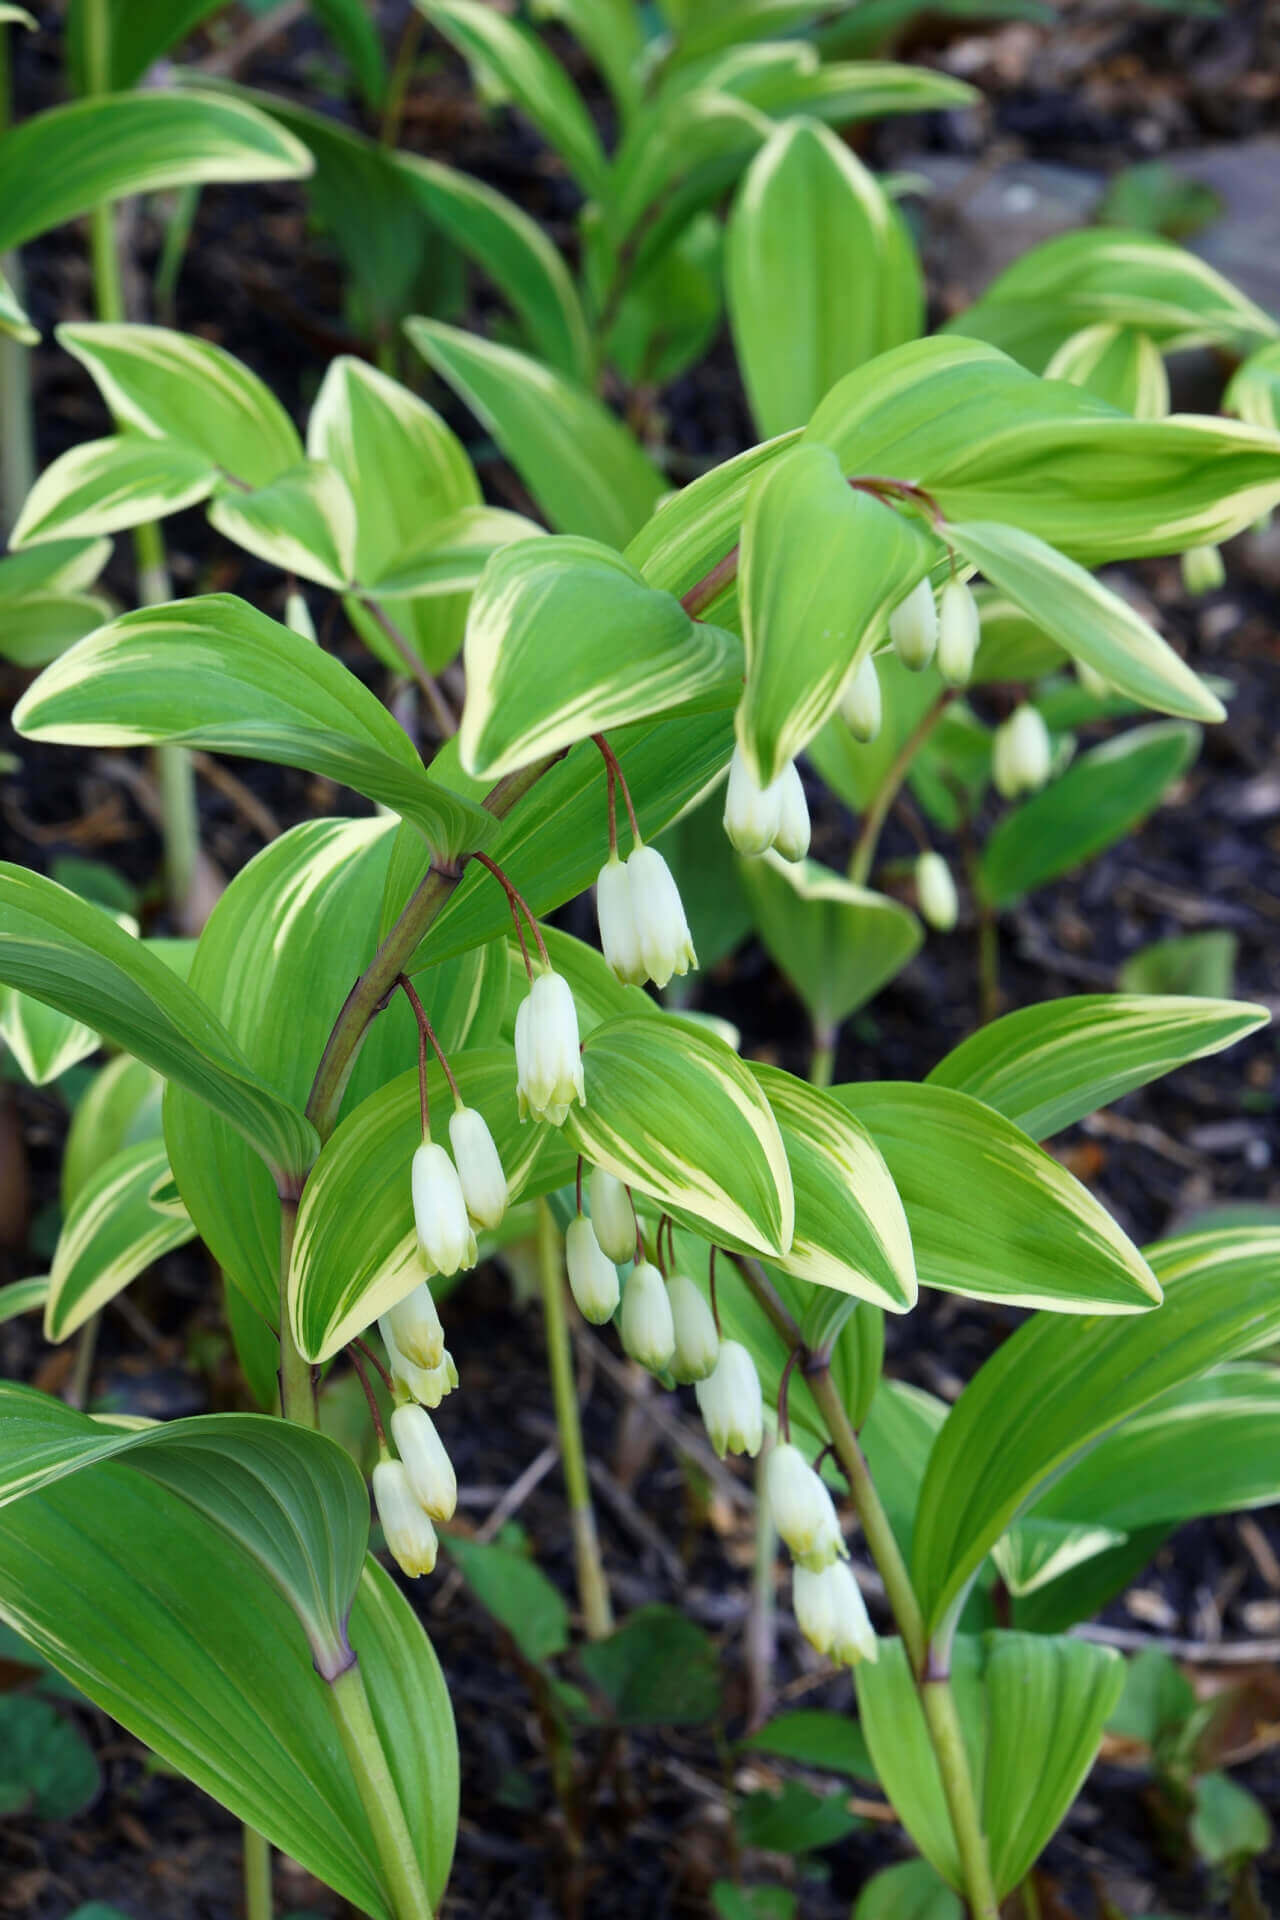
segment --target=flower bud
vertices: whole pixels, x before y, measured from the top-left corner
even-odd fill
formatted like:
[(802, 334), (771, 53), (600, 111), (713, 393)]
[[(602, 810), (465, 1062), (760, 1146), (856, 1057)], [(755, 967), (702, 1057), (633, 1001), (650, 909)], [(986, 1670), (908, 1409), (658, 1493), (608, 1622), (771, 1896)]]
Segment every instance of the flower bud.
[(938, 618), (930, 579), (927, 574), (889, 614), (889, 628), (892, 644), (902, 664), (912, 671), (921, 671), (929, 665), (933, 658), (938, 638)]
[(592, 1220), (580, 1214), (569, 1225), (566, 1235), (566, 1264), (570, 1289), (580, 1312), (590, 1324), (602, 1325), (611, 1319), (619, 1304), (620, 1290), (616, 1267), (601, 1248)]
[(728, 1453), (757, 1455), (763, 1440), (763, 1408), (761, 1388), (755, 1364), (746, 1348), (732, 1338), (721, 1341), (716, 1367), (708, 1378), (696, 1384), (695, 1392), (699, 1409), (713, 1447), (722, 1460)]
[(590, 1215), (596, 1238), (607, 1257), (614, 1263), (623, 1263), (633, 1258), (636, 1250), (637, 1230), (632, 1204), (625, 1184), (602, 1166), (593, 1166), (589, 1178)]
[(641, 984), (647, 976), (642, 954), (628, 870), (614, 852), (600, 871), (597, 881), (597, 911), (602, 950), (607, 963), (618, 978), (626, 984)]
[(781, 794), (779, 825), (774, 840), (776, 850), (786, 861), (795, 862), (804, 858), (810, 846), (811, 825), (807, 802), (798, 770), (793, 760), (776, 782)]
[(420, 1283), (380, 1319), (384, 1339), (417, 1368), (433, 1368), (439, 1364), (444, 1351), (444, 1332), (431, 1291), (425, 1283)]
[(817, 1573), (841, 1556), (848, 1557), (833, 1501), (821, 1478), (792, 1443), (782, 1442), (769, 1454), (765, 1469), (766, 1495), (777, 1531), (801, 1566)]
[(412, 1198), (419, 1248), (428, 1269), (447, 1276), (476, 1264), (477, 1250), (461, 1180), (444, 1147), (427, 1141), (415, 1151), (412, 1164)]
[(389, 1550), (404, 1573), (412, 1578), (432, 1572), (436, 1564), (438, 1541), (432, 1522), (415, 1497), (406, 1469), (400, 1461), (384, 1459), (374, 1469), (372, 1479), (375, 1504)]
[(920, 913), (929, 926), (945, 933), (955, 927), (958, 914), (958, 900), (954, 879), (946, 860), (937, 851), (925, 851), (918, 856), (915, 873), (917, 897)]
[(1226, 576), (1221, 553), (1215, 545), (1200, 545), (1186, 550), (1181, 557), (1181, 570), (1184, 587), (1189, 594), (1197, 596), (1216, 591), (1224, 585)]
[(853, 1666), (863, 1659), (875, 1662), (878, 1657), (878, 1646), (857, 1581), (848, 1566), (838, 1560), (817, 1573), (798, 1564), (793, 1573), (793, 1600), (797, 1621), (804, 1636), (817, 1651), (841, 1663)]
[(840, 710), (843, 720), (856, 739), (864, 743), (872, 742), (879, 733), (882, 722), (882, 697), (878, 671), (873, 657), (869, 653), (861, 662), (841, 699)]
[(754, 856), (764, 853), (774, 842), (780, 826), (782, 797), (780, 780), (762, 789), (748, 768), (740, 747), (736, 745), (730, 765), (723, 821), (725, 831), (736, 851), (745, 856)]
[(517, 1097), (520, 1119), (531, 1117), (562, 1126), (574, 1101), (586, 1105), (576, 1009), (567, 980), (549, 970), (538, 976), (517, 1012), (514, 1037), (517, 1068)]
[(941, 591), (938, 614), (937, 662), (941, 676), (948, 685), (957, 688), (966, 686), (970, 679), (980, 638), (980, 622), (977, 604), (967, 584), (950, 578)]
[(430, 1415), (418, 1404), (406, 1404), (395, 1407), (390, 1420), (392, 1435), (416, 1500), (432, 1520), (442, 1522), (451, 1519), (456, 1508), (457, 1486), (455, 1471)]
[(634, 1266), (623, 1293), (619, 1330), (623, 1347), (629, 1356), (654, 1373), (665, 1370), (674, 1355), (675, 1337), (671, 1306), (661, 1274), (656, 1266), (642, 1259)]
[(1023, 792), (1033, 792), (1044, 786), (1050, 774), (1052, 762), (1052, 747), (1047, 727), (1037, 708), (1024, 701), (998, 730), (993, 750), (993, 780), (1003, 797), (1012, 798)]
[(667, 1284), (667, 1295), (671, 1310), (674, 1333), (674, 1352), (671, 1362), (671, 1371), (678, 1382), (688, 1384), (706, 1380), (715, 1369), (719, 1355), (720, 1341), (709, 1304), (693, 1281), (687, 1275), (675, 1274)]
[(450, 1116), (448, 1127), (451, 1145), (468, 1213), (478, 1225), (492, 1231), (501, 1224), (507, 1205), (507, 1182), (497, 1149), (484, 1117), (474, 1108), (460, 1107)]
[(661, 989), (667, 985), (673, 974), (683, 975), (698, 964), (678, 887), (663, 856), (653, 846), (637, 846), (626, 863), (633, 917), (645, 974)]

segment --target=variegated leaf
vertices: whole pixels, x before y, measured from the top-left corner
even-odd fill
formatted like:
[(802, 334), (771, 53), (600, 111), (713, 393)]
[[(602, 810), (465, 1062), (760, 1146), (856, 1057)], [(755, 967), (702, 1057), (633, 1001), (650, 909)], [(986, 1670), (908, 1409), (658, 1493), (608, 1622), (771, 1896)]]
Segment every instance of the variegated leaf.
[(65, 1339), (157, 1259), (194, 1238), (195, 1230), (183, 1206), (160, 1208), (153, 1198), (153, 1188), (170, 1173), (163, 1144), (146, 1141), (121, 1151), (98, 1168), (78, 1192), (64, 1222), (53, 1257), (45, 1316), (45, 1337), (54, 1342)]
[(27, 497), (11, 537), (14, 547), (51, 538), (108, 534), (161, 518), (206, 499), (218, 481), (217, 469), (204, 454), (176, 442), (156, 440), (140, 433), (128, 433), (81, 443), (58, 457), (39, 477)]

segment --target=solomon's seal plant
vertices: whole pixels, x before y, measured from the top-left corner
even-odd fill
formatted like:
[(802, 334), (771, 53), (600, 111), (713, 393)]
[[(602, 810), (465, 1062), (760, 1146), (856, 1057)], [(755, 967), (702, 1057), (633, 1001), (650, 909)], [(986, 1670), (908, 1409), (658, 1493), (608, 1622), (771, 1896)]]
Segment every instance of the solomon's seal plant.
[[(208, 342), (116, 319), (61, 330), (119, 423), (109, 441), (63, 455), (33, 484), (14, 533), (15, 558), (89, 585), (104, 536), (206, 500), (215, 531), (342, 606), (375, 655), (414, 681), (413, 736), (332, 652), (233, 594), (164, 598), (111, 618), (95, 605), (17, 703), (23, 739), (102, 748), (199, 748), (302, 768), (364, 797), (377, 813), (306, 821), (267, 846), (230, 884), (182, 962), (43, 875), (0, 867), (0, 979), (80, 1057), (108, 1046), (82, 1137), (44, 1303), (49, 1337), (67, 1339), (156, 1255), (198, 1234), (234, 1290), (233, 1334), (264, 1411), (137, 1425), (83, 1415), (28, 1387), (0, 1386), (0, 1615), (153, 1749), (375, 1920), (425, 1920), (445, 1892), (457, 1820), (457, 1754), (446, 1685), (420, 1620), (370, 1548), (370, 1493), (352, 1457), (317, 1429), (317, 1385), (327, 1367), (360, 1377), (377, 1442), (371, 1493), (387, 1550), (406, 1576), (427, 1577), (455, 1512), (445, 1278), (464, 1277), (530, 1202), (585, 1626), (594, 1639), (611, 1629), (574, 1390), (565, 1293), (643, 1369), (686, 1386), (720, 1457), (762, 1453), (762, 1499), (792, 1557), (797, 1621), (818, 1651), (855, 1668), (861, 1725), (883, 1790), (934, 1873), (986, 1920), (1026, 1877), (1090, 1766), (1122, 1679), (1116, 1655), (1067, 1631), (1125, 1584), (1138, 1545), (1187, 1517), (1277, 1496), (1280, 1477), (1224, 1441), (1215, 1471), (1182, 1474), (1194, 1420), (1236, 1437), (1246, 1409), (1276, 1397), (1257, 1355), (1280, 1336), (1273, 1227), (1215, 1227), (1141, 1250), (1043, 1142), (1112, 1098), (1253, 1031), (1266, 1012), (1225, 1000), (1099, 994), (1028, 1007), (980, 1029), (917, 1083), (831, 1080), (838, 1022), (897, 969), (921, 937), (913, 912), (869, 884), (888, 807), (945, 728), (949, 766), (1029, 799), (983, 850), (980, 880), (992, 910), (1035, 881), (1046, 803), (1074, 778), (1135, 819), (1183, 766), (1222, 702), (1140, 614), (1090, 571), (1112, 560), (1213, 546), (1280, 502), (1280, 439), (1273, 420), (1154, 415), (1042, 368), (1066, 344), (1036, 329), (919, 339), (914, 257), (885, 193), (820, 125), (767, 126), (728, 218), (728, 297), (761, 442), (673, 493), (594, 396), (531, 383), (528, 358), (417, 319), (406, 334), (528, 457), (512, 456), (556, 532), (486, 505), (462, 444), (410, 388), (351, 359), (330, 367), (302, 441), (265, 386)], [(430, 17), (560, 138), (604, 212), (587, 263), (609, 338), (651, 264), (646, 216), (669, 187), (670, 127), (687, 112), (735, 177), (750, 85), (799, 105), (849, 82), (767, 48), (724, 80), (725, 46), (682, 9), (664, 81), (646, 101), (642, 60), (607, 67), (628, 124), (608, 161), (540, 43), (491, 8), (437, 0)], [(820, 1049), (811, 1081), (742, 1055), (716, 1024), (667, 1008), (638, 984), (688, 982), (698, 900), (655, 841), (702, 809), (813, 1011)], [(1028, 1311), (950, 1408), (883, 1375), (884, 1314), (909, 1315), (923, 1286)], [(778, 247), (806, 251), (816, 206), (870, 274), (871, 306), (796, 338), (767, 305)], [(1045, 659), (1096, 673), (1126, 709), (1160, 716), (1079, 757), (1041, 711)], [(854, 800), (862, 821), (847, 878), (813, 863), (802, 764)], [(927, 847), (914, 879), (922, 916), (942, 930), (957, 918), (951, 873)], [(543, 922), (595, 883), (603, 953)], [(879, 1574), (874, 1632), (851, 1562)], [(461, 641), (461, 714), (439, 684)], [(1250, 326), (1215, 287), (1215, 325)], [(270, 121), (279, 168), (306, 165)], [(581, 422), (595, 514), (581, 514)], [(996, 686), (1000, 704), (971, 712), (964, 691)]]

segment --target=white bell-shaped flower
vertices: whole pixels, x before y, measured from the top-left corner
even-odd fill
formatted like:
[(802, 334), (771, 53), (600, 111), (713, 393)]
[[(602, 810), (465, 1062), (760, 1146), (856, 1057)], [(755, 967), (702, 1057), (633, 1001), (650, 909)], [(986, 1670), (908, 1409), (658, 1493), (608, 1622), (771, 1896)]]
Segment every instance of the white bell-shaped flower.
[(778, 829), (774, 841), (775, 850), (788, 862), (801, 861), (808, 853), (811, 835), (811, 824), (807, 801), (798, 770), (794, 762), (789, 763), (777, 782), (781, 795)]
[(632, 1204), (626, 1187), (621, 1180), (601, 1166), (593, 1166), (589, 1178), (589, 1196), (591, 1221), (599, 1244), (610, 1260), (620, 1264), (633, 1259), (636, 1249), (637, 1230)]
[(468, 1215), (466, 1197), (457, 1171), (444, 1148), (432, 1142), (424, 1142), (414, 1153), (412, 1165), (412, 1198), (419, 1248), (428, 1270), (447, 1276), (474, 1265), (478, 1256), (475, 1236)]
[(455, 1471), (430, 1415), (419, 1405), (410, 1403), (396, 1407), (391, 1414), (391, 1432), (415, 1497), (422, 1508), (434, 1521), (442, 1522), (451, 1519), (456, 1509), (457, 1487)]
[(777, 1531), (801, 1566), (817, 1572), (848, 1552), (831, 1496), (818, 1473), (810, 1466), (796, 1445), (781, 1441), (768, 1456), (765, 1472), (767, 1498)]
[(562, 1126), (574, 1101), (585, 1105), (585, 1089), (576, 1009), (568, 982), (551, 970), (539, 974), (517, 1012), (514, 1037), (517, 1069), (517, 1101), (521, 1120), (529, 1117)]
[(438, 1550), (437, 1536), (431, 1520), (415, 1496), (406, 1468), (400, 1461), (384, 1459), (374, 1469), (372, 1479), (374, 1499), (389, 1550), (404, 1573), (412, 1578), (434, 1571)]
[(857, 1581), (847, 1564), (837, 1560), (816, 1573), (798, 1564), (793, 1573), (793, 1600), (797, 1621), (804, 1636), (817, 1651), (842, 1664), (855, 1665), (864, 1659), (873, 1663), (878, 1659), (878, 1644)]
[(842, 718), (855, 738), (864, 744), (873, 741), (879, 733), (882, 722), (882, 696), (879, 676), (874, 657), (868, 654), (860, 663), (841, 699), (840, 710)]
[(1013, 798), (1022, 793), (1038, 791), (1048, 780), (1052, 764), (1052, 745), (1047, 727), (1039, 711), (1033, 704), (1023, 702), (997, 731), (993, 747), (993, 781), (1004, 798)]
[(626, 864), (633, 915), (645, 974), (660, 989), (665, 987), (673, 975), (684, 975), (698, 963), (679, 890), (664, 857), (653, 846), (642, 845), (635, 847)]
[(916, 891), (920, 913), (927, 923), (936, 930), (946, 932), (954, 928), (958, 915), (958, 896), (951, 870), (944, 857), (935, 850), (921, 852), (917, 860), (915, 872)]
[(596, 886), (597, 910), (602, 950), (607, 963), (618, 978), (626, 984), (642, 984), (648, 971), (642, 955), (629, 870), (614, 852), (599, 873)]
[(675, 1346), (675, 1335), (671, 1308), (665, 1284), (658, 1267), (642, 1259), (634, 1266), (623, 1293), (619, 1325), (622, 1345), (629, 1356), (652, 1372), (663, 1372), (671, 1362)]
[(922, 671), (933, 659), (938, 637), (938, 620), (931, 583), (927, 574), (892, 611), (889, 618), (890, 639), (902, 664), (912, 671)]
[(976, 601), (968, 585), (956, 579), (949, 579), (942, 589), (938, 609), (937, 662), (941, 676), (948, 685), (957, 688), (968, 686), (980, 638), (980, 618)]
[(722, 1459), (728, 1454), (758, 1455), (763, 1439), (763, 1403), (759, 1377), (750, 1353), (737, 1341), (725, 1339), (721, 1343), (715, 1368), (708, 1378), (697, 1383), (695, 1389), (698, 1406), (713, 1448)]
[(719, 1355), (720, 1342), (709, 1303), (691, 1278), (683, 1274), (675, 1274), (666, 1285), (672, 1315), (675, 1343), (670, 1369), (678, 1382), (689, 1385), (707, 1379), (715, 1369)]
[(430, 1289), (425, 1283), (421, 1283), (380, 1318), (384, 1340), (393, 1341), (396, 1348), (406, 1359), (419, 1368), (433, 1368), (439, 1364), (444, 1351), (444, 1330)]
[(378, 1326), (386, 1348), (389, 1366), (397, 1387), (421, 1405), (434, 1409), (448, 1393), (458, 1386), (457, 1367), (447, 1349), (442, 1349), (440, 1360), (434, 1367), (427, 1368), (412, 1362), (399, 1346), (389, 1314), (379, 1317)]
[(566, 1264), (569, 1284), (575, 1303), (585, 1319), (593, 1325), (603, 1325), (611, 1319), (619, 1304), (620, 1288), (617, 1269), (601, 1247), (592, 1220), (579, 1214), (570, 1224), (566, 1233)]
[(781, 779), (762, 789), (748, 768), (740, 747), (736, 745), (730, 764), (723, 820), (725, 831), (736, 851), (745, 856), (761, 855), (773, 844), (779, 831), (782, 803)]
[(498, 1151), (487, 1123), (478, 1110), (464, 1106), (456, 1109), (450, 1117), (448, 1125), (451, 1146), (468, 1213), (478, 1225), (493, 1232), (501, 1224), (507, 1205), (507, 1182)]

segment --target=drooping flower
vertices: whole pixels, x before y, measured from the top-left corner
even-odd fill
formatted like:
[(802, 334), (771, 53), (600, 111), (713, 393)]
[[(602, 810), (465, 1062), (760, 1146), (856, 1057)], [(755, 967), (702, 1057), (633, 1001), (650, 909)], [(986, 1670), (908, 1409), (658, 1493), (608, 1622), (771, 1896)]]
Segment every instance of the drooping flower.
[(675, 1335), (671, 1308), (665, 1284), (658, 1267), (642, 1259), (635, 1264), (623, 1292), (619, 1328), (622, 1345), (629, 1356), (651, 1371), (661, 1372), (670, 1364), (675, 1349)]
[(405, 1466), (398, 1460), (382, 1459), (374, 1469), (372, 1479), (374, 1499), (389, 1550), (404, 1573), (412, 1578), (434, 1571), (438, 1550), (437, 1536), (431, 1520), (415, 1496)]
[(570, 1289), (580, 1312), (587, 1321), (596, 1325), (604, 1324), (611, 1319), (619, 1304), (620, 1288), (616, 1267), (601, 1247), (592, 1220), (579, 1214), (570, 1224), (566, 1233), (566, 1265)]
[(576, 1009), (570, 987), (563, 977), (549, 970), (539, 974), (517, 1012), (514, 1035), (517, 1072), (517, 1098), (520, 1117), (547, 1121), (556, 1127), (563, 1124), (573, 1103), (585, 1104), (585, 1088)]
[(396, 1407), (391, 1414), (392, 1435), (416, 1500), (432, 1520), (442, 1522), (451, 1519), (456, 1508), (457, 1488), (455, 1470), (430, 1416), (420, 1405), (409, 1403)]
[(378, 1325), (387, 1351), (388, 1363), (397, 1387), (419, 1404), (434, 1409), (448, 1393), (457, 1387), (459, 1378), (455, 1364), (447, 1349), (442, 1349), (440, 1360), (434, 1367), (426, 1368), (411, 1361), (400, 1347), (389, 1314), (379, 1317)]
[(970, 679), (980, 638), (980, 619), (977, 604), (968, 585), (956, 579), (949, 579), (940, 595), (938, 614), (937, 663), (941, 676), (948, 685), (957, 688), (966, 686)]
[(736, 851), (747, 857), (760, 855), (773, 845), (780, 826), (782, 797), (780, 780), (762, 789), (749, 769), (740, 747), (736, 746), (730, 764), (723, 820), (725, 830)]
[(383, 1339), (393, 1341), (398, 1351), (417, 1368), (433, 1368), (439, 1364), (444, 1351), (444, 1331), (430, 1288), (423, 1282), (382, 1316)]
[(414, 1152), (411, 1177), (413, 1208), (420, 1252), (428, 1270), (447, 1276), (475, 1264), (477, 1255), (475, 1236), (469, 1220), (466, 1199), (459, 1175), (445, 1148), (427, 1140)]
[(840, 1556), (848, 1556), (832, 1498), (821, 1478), (794, 1444), (781, 1441), (768, 1456), (765, 1470), (766, 1488), (769, 1506), (777, 1531), (801, 1566), (818, 1572)]
[(864, 743), (872, 742), (879, 733), (882, 722), (882, 698), (879, 676), (873, 655), (867, 655), (860, 663), (841, 699), (840, 708), (841, 716), (856, 739)]
[(951, 870), (942, 855), (934, 850), (921, 852), (917, 860), (915, 874), (917, 898), (921, 915), (932, 928), (945, 932), (954, 928), (958, 915), (958, 896)]
[(873, 1663), (878, 1659), (878, 1644), (857, 1581), (847, 1564), (838, 1560), (816, 1572), (797, 1564), (793, 1576), (793, 1600), (797, 1621), (804, 1636), (817, 1651), (841, 1663), (853, 1666), (865, 1659)]
[(685, 1385), (708, 1379), (718, 1362), (720, 1343), (711, 1309), (705, 1297), (689, 1276), (677, 1273), (667, 1282), (667, 1294), (671, 1309), (674, 1334), (674, 1349), (670, 1365), (675, 1379)]
[(449, 1137), (468, 1213), (478, 1225), (493, 1232), (500, 1224), (507, 1206), (507, 1182), (497, 1148), (485, 1119), (478, 1110), (464, 1106), (456, 1109), (449, 1118)]
[(754, 1362), (746, 1348), (731, 1338), (721, 1341), (716, 1366), (709, 1377), (695, 1385), (697, 1403), (713, 1447), (722, 1459), (728, 1454), (758, 1455), (763, 1439), (763, 1402), (759, 1378)]
[(1047, 727), (1038, 709), (1024, 701), (997, 730), (993, 745), (992, 772), (995, 785), (1004, 798), (1011, 799), (1022, 793), (1036, 791), (1048, 781), (1052, 765), (1052, 746)]
[(632, 908), (644, 973), (660, 989), (665, 987), (673, 975), (683, 975), (698, 964), (679, 890), (664, 858), (653, 846), (636, 846), (626, 864)]
[(642, 953), (628, 866), (613, 852), (599, 874), (596, 883), (598, 921), (604, 958), (616, 976), (626, 984), (642, 984), (646, 977), (646, 968)]
[(922, 671), (933, 659), (938, 637), (938, 620), (931, 581), (926, 574), (892, 611), (889, 618), (890, 638), (898, 657), (907, 668), (913, 671)]
[(631, 1201), (625, 1184), (603, 1166), (592, 1167), (589, 1179), (590, 1215), (596, 1238), (608, 1258), (615, 1263), (625, 1263), (634, 1256), (636, 1247), (636, 1224)]
[(781, 793), (778, 829), (774, 839), (774, 847), (784, 860), (795, 862), (802, 860), (808, 853), (811, 835), (811, 824), (807, 801), (797, 766), (791, 761), (777, 782)]

